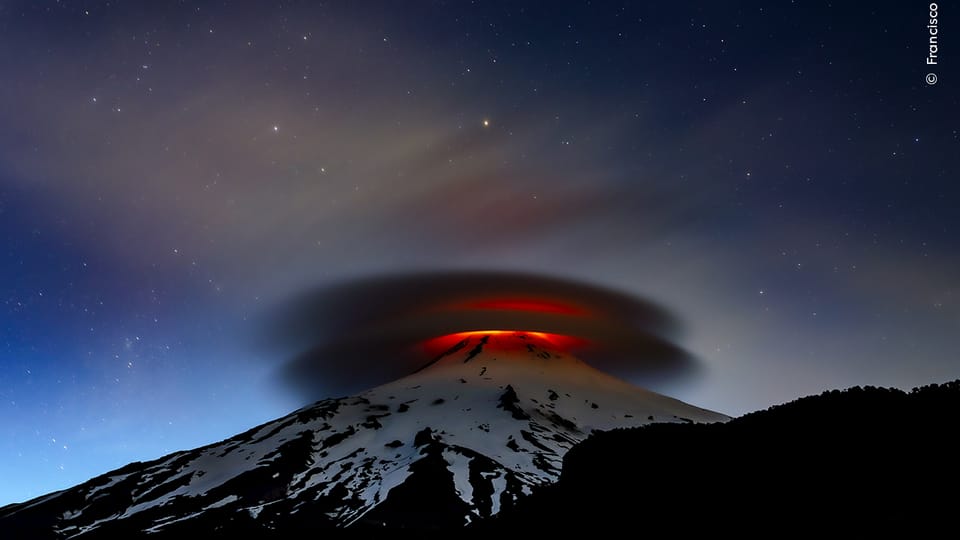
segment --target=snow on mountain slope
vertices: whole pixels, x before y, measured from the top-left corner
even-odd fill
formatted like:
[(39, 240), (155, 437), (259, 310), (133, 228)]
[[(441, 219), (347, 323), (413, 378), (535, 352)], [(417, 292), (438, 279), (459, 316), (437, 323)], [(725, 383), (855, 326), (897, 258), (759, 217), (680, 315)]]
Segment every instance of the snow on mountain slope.
[[(435, 523), (461, 525), (496, 513), (535, 486), (557, 480), (564, 454), (593, 431), (658, 422), (722, 422), (729, 418), (625, 383), (557, 350), (549, 335), (515, 332), (473, 332), (461, 335), (447, 351), (415, 374), (352, 397), (322, 401), (219, 443), (190, 451), (178, 452), (149, 463), (135, 463), (71, 489), (0, 510), (0, 526), (7, 518), (22, 523), (42, 522), (44, 514), (56, 513), (52, 537), (73, 537), (87, 532), (126, 530), (161, 532), (215, 515), (229, 515), (265, 529), (281, 528), (291, 520), (308, 519), (315, 525), (421, 525)], [(412, 507), (408, 492), (421, 496), (425, 490), (438, 499), (428, 508)]]

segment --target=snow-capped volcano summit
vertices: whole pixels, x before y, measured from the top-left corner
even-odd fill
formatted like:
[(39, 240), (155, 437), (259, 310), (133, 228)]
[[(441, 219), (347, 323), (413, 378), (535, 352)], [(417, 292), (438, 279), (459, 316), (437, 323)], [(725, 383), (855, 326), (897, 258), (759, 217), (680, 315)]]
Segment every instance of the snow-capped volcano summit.
[(246, 530), (285, 530), (309, 527), (372, 525), (405, 526), (459, 526), (497, 513), (537, 486), (557, 480), (565, 452), (595, 431), (660, 422), (717, 422), (729, 418), (637, 387), (601, 372), (563, 351), (555, 336), (528, 332), (468, 332), (446, 337), (445, 351), (414, 374), (351, 397), (321, 401), (224, 441), (194, 450), (174, 453), (152, 462), (132, 464), (69, 489), (0, 510), (0, 527), (49, 533), (50, 538), (91, 537), (136, 531), (167, 533), (237, 527)]

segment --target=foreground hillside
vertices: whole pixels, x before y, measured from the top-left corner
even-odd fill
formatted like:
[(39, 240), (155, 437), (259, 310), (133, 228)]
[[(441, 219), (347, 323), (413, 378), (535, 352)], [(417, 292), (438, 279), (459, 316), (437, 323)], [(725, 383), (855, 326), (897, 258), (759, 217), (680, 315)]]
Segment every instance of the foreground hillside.
[[(828, 392), (744, 416), (724, 424), (657, 424), (596, 434), (571, 450), (565, 457), (560, 482), (539, 490), (515, 509), (492, 520), (490, 527), (598, 525), (604, 528), (631, 527), (653, 523), (668, 524), (675, 530), (721, 527), (727, 529), (759, 529), (773, 524), (780, 531), (838, 526), (875, 531), (887, 526), (935, 527), (952, 523), (957, 507), (956, 489), (960, 475), (957, 464), (960, 402), (960, 380), (941, 385), (931, 385), (908, 392), (870, 387)], [(576, 516), (575, 523), (557, 521), (556, 516)]]

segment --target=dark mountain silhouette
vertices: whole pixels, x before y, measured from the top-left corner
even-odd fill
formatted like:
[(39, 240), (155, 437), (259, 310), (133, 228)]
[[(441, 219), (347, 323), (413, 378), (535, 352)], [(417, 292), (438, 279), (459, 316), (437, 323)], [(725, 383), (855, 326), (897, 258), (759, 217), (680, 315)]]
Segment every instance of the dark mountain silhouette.
[[(944, 384), (927, 386), (910, 391), (870, 387), (828, 392), (750, 414), (722, 424), (656, 424), (595, 434), (566, 454), (559, 482), (536, 490), (534, 494), (480, 526), (497, 529), (531, 526), (565, 529), (586, 525), (628, 529), (653, 523), (668, 524), (673, 531), (714, 528), (729, 530), (765, 530), (779, 534), (801, 529), (880, 531), (950, 526), (956, 511), (958, 479), (960, 380)], [(557, 520), (557, 516), (575, 516), (576, 521)]]

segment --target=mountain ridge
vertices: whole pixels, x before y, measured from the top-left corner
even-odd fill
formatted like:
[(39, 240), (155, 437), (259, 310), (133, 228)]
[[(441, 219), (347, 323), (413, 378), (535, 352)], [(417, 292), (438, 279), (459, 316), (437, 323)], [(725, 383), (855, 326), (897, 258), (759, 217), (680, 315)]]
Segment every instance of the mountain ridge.
[[(654, 422), (724, 421), (729, 418), (631, 385), (598, 371), (561, 350), (548, 334), (491, 331), (468, 333), (416, 373), (351, 397), (324, 400), (220, 442), (143, 463), (133, 463), (69, 489), (0, 510), (0, 523), (15, 529), (48, 531), (46, 538), (96, 538), (142, 531), (154, 538), (234, 527), (265, 532), (303, 528), (395, 526), (462, 526), (498, 513), (559, 476), (564, 453), (595, 431)], [(426, 493), (437, 499), (418, 514), (405, 492)]]

